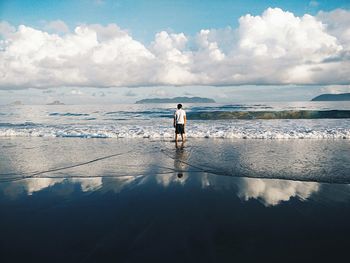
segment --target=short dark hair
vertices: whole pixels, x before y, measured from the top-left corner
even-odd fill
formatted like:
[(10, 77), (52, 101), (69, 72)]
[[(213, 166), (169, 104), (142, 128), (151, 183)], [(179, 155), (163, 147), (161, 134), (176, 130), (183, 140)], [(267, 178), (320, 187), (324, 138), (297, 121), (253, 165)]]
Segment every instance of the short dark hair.
[(177, 107), (179, 109), (183, 108), (182, 107), (182, 104), (178, 104)]

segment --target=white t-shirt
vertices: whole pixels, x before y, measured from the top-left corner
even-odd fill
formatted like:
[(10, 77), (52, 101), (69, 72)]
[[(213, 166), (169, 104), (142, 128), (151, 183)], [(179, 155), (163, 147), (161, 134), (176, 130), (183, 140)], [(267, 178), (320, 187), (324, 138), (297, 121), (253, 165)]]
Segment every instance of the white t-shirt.
[(186, 113), (183, 109), (179, 109), (175, 111), (174, 117), (177, 125), (178, 124), (184, 124), (185, 122)]

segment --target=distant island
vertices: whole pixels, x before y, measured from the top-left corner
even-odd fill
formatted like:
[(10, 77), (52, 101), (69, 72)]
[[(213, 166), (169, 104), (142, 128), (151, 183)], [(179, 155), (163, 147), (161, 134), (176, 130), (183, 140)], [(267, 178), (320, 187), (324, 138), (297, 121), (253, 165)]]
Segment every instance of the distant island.
[(45, 105), (66, 105), (58, 100), (56, 100), (52, 102)]
[(350, 101), (350, 93), (343, 93), (341, 94), (323, 94), (316, 97), (311, 100), (312, 101)]
[(160, 103), (215, 103), (215, 100), (207, 98), (195, 97), (177, 97), (173, 98), (158, 98), (144, 99), (137, 101), (136, 100), (136, 104), (141, 104)]

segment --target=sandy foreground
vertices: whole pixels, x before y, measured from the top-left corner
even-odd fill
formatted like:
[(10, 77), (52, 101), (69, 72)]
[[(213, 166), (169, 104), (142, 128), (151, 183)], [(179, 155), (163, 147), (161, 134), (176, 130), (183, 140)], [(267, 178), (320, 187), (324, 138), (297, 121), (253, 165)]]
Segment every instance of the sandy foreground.
[(189, 139), (185, 144), (169, 141), (145, 139), (87, 139), (65, 138), (0, 138), (0, 177), (0, 262), (112, 262), (138, 262), (146, 260), (157, 262), (254, 262), (258, 260), (275, 260), (283, 258), (284, 262), (317, 260), (323, 262), (342, 258), (349, 244), (350, 194), (350, 142), (346, 140), (263, 140)]

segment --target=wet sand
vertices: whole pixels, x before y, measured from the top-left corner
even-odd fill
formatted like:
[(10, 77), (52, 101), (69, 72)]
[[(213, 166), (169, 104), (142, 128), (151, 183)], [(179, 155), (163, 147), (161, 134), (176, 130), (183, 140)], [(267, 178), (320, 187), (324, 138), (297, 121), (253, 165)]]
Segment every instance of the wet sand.
[(336, 262), (346, 256), (350, 231), (350, 173), (350, 142), (346, 140), (196, 140), (190, 139), (183, 145), (168, 141), (137, 139), (130, 140), (53, 138), (0, 138), (0, 175), (0, 262), (110, 262), (255, 262), (259, 261), (308, 262)]

